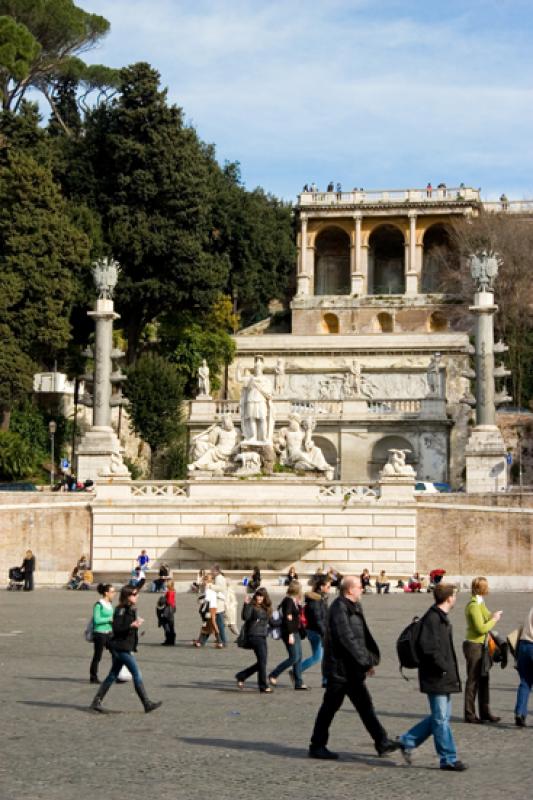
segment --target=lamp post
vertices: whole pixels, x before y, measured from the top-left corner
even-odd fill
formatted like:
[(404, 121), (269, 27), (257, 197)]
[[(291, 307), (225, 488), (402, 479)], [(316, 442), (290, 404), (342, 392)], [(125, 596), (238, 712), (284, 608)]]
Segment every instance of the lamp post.
[(48, 426), (50, 436), (51, 444), (51, 464), (50, 485), (52, 489), (55, 480), (54, 453), (54, 440), (55, 434), (57, 430), (57, 425), (55, 421), (51, 420)]

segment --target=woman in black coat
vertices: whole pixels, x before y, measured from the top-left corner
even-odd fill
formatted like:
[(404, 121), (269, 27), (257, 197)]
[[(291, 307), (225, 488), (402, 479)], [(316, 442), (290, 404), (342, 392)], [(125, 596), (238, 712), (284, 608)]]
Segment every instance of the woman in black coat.
[(112, 665), (109, 673), (96, 694), (90, 707), (94, 711), (106, 713), (102, 706), (102, 701), (113, 683), (117, 680), (122, 667), (126, 666), (132, 675), (135, 689), (143, 705), (145, 712), (149, 713), (161, 706), (161, 702), (151, 702), (148, 698), (143, 682), (141, 673), (133, 654), (137, 651), (138, 630), (145, 620), (137, 616), (136, 606), (138, 594), (138, 589), (130, 585), (122, 586), (119, 603), (114, 612), (112, 636), (108, 644), (112, 657)]
[(281, 629), (281, 636), (288, 652), (288, 658), (279, 664), (269, 675), (269, 682), (275, 686), (279, 675), (286, 669), (290, 669), (290, 676), (293, 681), (295, 690), (307, 690), (308, 688), (303, 682), (301, 666), (302, 666), (302, 650), (301, 639), (305, 637), (305, 630), (302, 625), (300, 616), (302, 607), (300, 603), (301, 589), (299, 582), (293, 580), (288, 587), (286, 595), (279, 608), (282, 614)]
[(31, 550), (27, 550), (21, 566), (24, 576), (24, 591), (32, 591), (34, 588), (34, 581), (33, 577), (35, 569), (36, 563), (35, 557)]
[(236, 674), (236, 678), (239, 689), (243, 689), (246, 679), (256, 672), (259, 691), (263, 693), (272, 693), (272, 689), (267, 685), (267, 643), (268, 625), (272, 612), (272, 604), (267, 591), (263, 588), (258, 588), (251, 598), (246, 596), (242, 612), (246, 633), (246, 637), (256, 657), (256, 663)]

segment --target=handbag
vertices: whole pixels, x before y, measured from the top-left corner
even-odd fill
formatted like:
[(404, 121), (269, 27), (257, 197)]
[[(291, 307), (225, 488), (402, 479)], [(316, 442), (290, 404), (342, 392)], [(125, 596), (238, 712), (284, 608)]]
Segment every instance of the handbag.
[(237, 646), (243, 649), (252, 649), (249, 637), (249, 633), (247, 624), (246, 623), (242, 625), (237, 638), (236, 641)]
[(489, 643), (489, 633), (485, 637), (482, 647), (481, 665), (480, 672), (481, 677), (485, 677), (489, 675), (490, 670), (492, 666), (492, 657), (490, 652)]

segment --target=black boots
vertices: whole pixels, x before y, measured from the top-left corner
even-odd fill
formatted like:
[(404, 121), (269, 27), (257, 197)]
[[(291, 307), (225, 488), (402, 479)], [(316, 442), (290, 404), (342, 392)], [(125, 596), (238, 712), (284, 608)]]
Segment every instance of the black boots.
[(90, 706), (90, 709), (96, 712), (103, 713), (109, 713), (102, 707), (102, 701), (109, 689), (111, 685), (107, 685), (105, 684), (101, 684)]
[(148, 697), (143, 683), (138, 683), (140, 684), (135, 684), (135, 690), (141, 701), (144, 707), (145, 713), (149, 713), (155, 710), (161, 706), (163, 702), (151, 702)]

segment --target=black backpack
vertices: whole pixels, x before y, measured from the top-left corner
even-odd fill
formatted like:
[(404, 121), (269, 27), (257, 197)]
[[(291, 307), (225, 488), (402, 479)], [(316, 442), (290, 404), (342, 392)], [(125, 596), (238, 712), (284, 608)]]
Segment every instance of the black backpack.
[(420, 662), (419, 658), (418, 643), (423, 618), (415, 616), (412, 621), (400, 634), (397, 640), (396, 646), (400, 667), (400, 672), (406, 681), (408, 679), (403, 673), (402, 669), (414, 669), (418, 668)]

